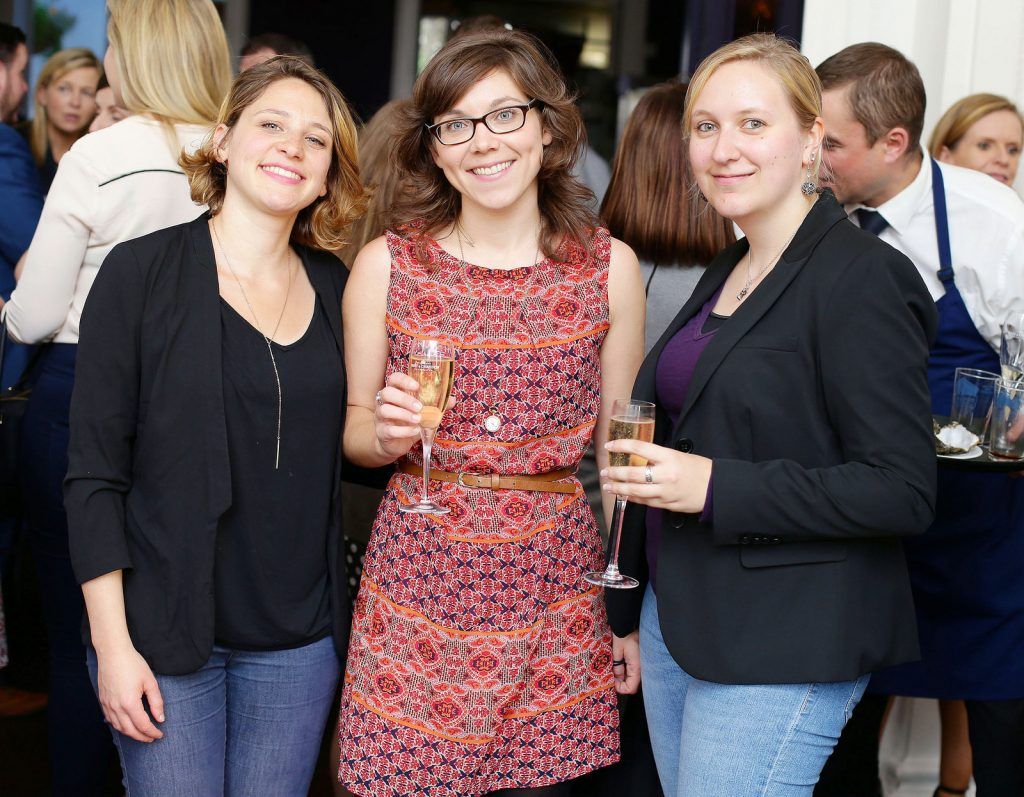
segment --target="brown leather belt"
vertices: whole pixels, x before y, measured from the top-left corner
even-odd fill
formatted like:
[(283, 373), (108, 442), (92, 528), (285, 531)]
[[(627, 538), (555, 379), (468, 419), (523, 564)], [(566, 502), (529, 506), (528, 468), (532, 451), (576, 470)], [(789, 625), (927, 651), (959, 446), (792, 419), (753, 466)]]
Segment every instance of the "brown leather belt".
[[(569, 478), (575, 474), (575, 468), (565, 468), (534, 475), (504, 475), (493, 473), (486, 474), (470, 473), (455, 473), (432, 468), (430, 474), (431, 480), (453, 483), (469, 488), (499, 490), (519, 490), (573, 494), (578, 490), (575, 482), (566, 483), (557, 480)], [(422, 467), (404, 459), (398, 466), (400, 472), (418, 476), (422, 476)]]

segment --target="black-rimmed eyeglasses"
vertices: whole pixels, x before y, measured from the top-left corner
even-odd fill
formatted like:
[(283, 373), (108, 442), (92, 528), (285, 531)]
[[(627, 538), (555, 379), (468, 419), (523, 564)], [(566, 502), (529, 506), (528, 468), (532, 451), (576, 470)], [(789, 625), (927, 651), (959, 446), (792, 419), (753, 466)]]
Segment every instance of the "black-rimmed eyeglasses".
[(435, 136), (442, 145), (457, 145), (471, 140), (475, 134), (476, 126), (481, 122), (494, 134), (507, 134), (520, 129), (525, 125), (527, 113), (532, 108), (542, 108), (544, 103), (536, 98), (525, 104), (500, 108), (479, 117), (450, 119), (434, 124), (425, 126), (429, 133)]

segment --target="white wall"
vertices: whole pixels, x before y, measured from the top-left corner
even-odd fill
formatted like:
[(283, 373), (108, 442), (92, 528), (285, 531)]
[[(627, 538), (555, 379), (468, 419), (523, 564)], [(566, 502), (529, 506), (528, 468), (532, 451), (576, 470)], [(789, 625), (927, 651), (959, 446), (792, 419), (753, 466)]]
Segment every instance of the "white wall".
[(924, 79), (928, 100), (924, 140), (945, 109), (966, 95), (985, 91), (1007, 96), (1024, 109), (1024, 3), (1019, 0), (805, 0), (802, 48), (814, 66), (850, 44), (867, 41), (878, 41), (900, 50), (917, 65)]

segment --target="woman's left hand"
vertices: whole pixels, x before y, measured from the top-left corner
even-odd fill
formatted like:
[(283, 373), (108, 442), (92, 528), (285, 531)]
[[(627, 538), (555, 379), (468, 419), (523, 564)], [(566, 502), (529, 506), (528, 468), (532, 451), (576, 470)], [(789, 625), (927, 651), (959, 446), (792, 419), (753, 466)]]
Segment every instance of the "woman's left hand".
[(647, 467), (609, 467), (602, 470), (601, 475), (604, 490), (638, 503), (679, 513), (699, 513), (703, 511), (712, 470), (712, 460), (705, 457), (682, 453), (675, 450), (636, 440), (621, 439), (606, 443), (606, 449), (610, 452), (627, 453), (647, 458)]
[(638, 636), (638, 631), (635, 631), (623, 638), (613, 635), (612, 649), (613, 657), (613, 672), (615, 679), (616, 691), (621, 694), (635, 694), (638, 688), (641, 678), (641, 669)]

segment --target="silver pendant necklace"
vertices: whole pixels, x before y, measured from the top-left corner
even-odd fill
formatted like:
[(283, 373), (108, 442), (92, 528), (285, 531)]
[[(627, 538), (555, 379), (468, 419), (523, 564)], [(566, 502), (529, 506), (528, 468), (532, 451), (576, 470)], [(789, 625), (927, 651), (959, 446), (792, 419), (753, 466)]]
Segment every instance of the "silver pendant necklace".
[(273, 370), (277, 389), (277, 418), (274, 469), (279, 469), (283, 398), (281, 383), (277, 365), (272, 346), (272, 340), (277, 334), (288, 304), (293, 278), (293, 270), (290, 264), (291, 258), (289, 254), (288, 281), (284, 302), (276, 324), (270, 336), (264, 333), (258, 318), (237, 274), (232, 266), (218, 234), (215, 223), (211, 220), (210, 225), (223, 261), (237, 284), (243, 299), (253, 319), (256, 329), (265, 340)]
[[(496, 406), (492, 406), (488, 408), (488, 415), (484, 418), (483, 423), (484, 428), (491, 434), (497, 433), (501, 428), (503, 424), (503, 420)], [(468, 266), (465, 260), (464, 255), (461, 227), (458, 221), (455, 224), (455, 230), (459, 247), (460, 265), (462, 272), (468, 276)], [(540, 247), (538, 242), (537, 252), (535, 258), (534, 267), (536, 267), (540, 259)], [(529, 321), (527, 325), (529, 328)]]
[(736, 295), (737, 301), (743, 301), (748, 294), (754, 281), (760, 278), (769, 268), (775, 264), (785, 251), (795, 236), (797, 230), (794, 230), (777, 254), (763, 265), (756, 274), (751, 275), (751, 265), (752, 259), (750, 250), (748, 250), (747, 257), (747, 277), (744, 285)]

